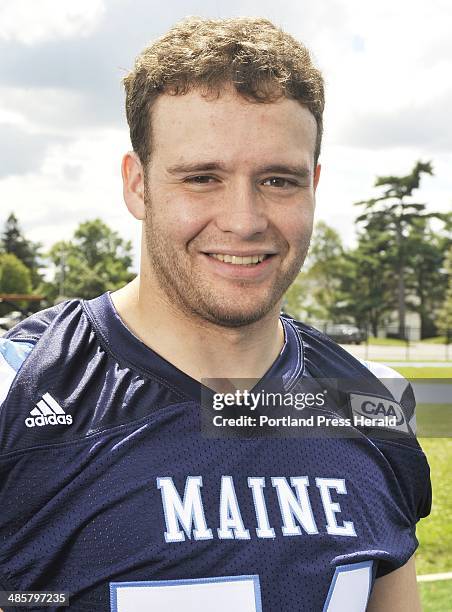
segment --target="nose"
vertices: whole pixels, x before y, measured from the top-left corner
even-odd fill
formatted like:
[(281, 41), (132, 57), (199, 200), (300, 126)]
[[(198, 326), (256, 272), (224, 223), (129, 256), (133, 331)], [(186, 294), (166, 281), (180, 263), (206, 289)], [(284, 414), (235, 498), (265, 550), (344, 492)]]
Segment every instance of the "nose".
[(268, 220), (265, 213), (265, 209), (263, 199), (254, 185), (247, 180), (237, 180), (234, 184), (230, 184), (225, 192), (223, 192), (216, 220), (217, 227), (224, 232), (230, 232), (243, 239), (251, 238), (257, 234), (264, 233), (268, 226)]

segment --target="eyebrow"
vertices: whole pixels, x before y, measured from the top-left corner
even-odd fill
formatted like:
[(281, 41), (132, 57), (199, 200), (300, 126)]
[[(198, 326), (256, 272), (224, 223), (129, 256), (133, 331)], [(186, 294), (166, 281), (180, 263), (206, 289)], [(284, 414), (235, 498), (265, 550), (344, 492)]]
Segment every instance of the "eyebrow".
[(261, 169), (260, 173), (266, 174), (270, 173), (281, 174), (288, 174), (296, 176), (299, 178), (308, 178), (312, 175), (310, 169), (306, 166), (291, 165), (281, 164), (276, 164), (272, 165), (266, 166)]
[[(220, 162), (214, 161), (212, 162), (201, 162), (176, 164), (167, 168), (167, 172), (171, 174), (200, 173), (210, 171), (226, 171), (226, 167)], [(312, 175), (310, 169), (306, 166), (302, 166), (287, 164), (271, 164), (258, 169), (258, 174), (267, 174), (272, 173), (290, 175), (296, 176), (301, 179), (309, 178)]]

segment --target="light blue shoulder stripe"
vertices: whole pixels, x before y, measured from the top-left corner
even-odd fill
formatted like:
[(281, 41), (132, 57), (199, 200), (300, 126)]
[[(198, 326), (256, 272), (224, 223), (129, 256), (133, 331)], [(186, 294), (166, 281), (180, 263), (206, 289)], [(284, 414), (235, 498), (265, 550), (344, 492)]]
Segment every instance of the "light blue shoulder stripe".
[(34, 346), (34, 343), (23, 341), (12, 340), (0, 338), (0, 354), (9, 366), (16, 372), (18, 371), (30, 353)]

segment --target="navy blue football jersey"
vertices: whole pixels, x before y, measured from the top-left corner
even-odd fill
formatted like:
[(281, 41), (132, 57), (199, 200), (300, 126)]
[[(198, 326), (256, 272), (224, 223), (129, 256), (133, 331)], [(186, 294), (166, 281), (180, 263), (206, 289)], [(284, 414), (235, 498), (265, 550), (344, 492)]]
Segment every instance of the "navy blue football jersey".
[[(278, 358), (262, 380), (279, 380), (286, 390), (315, 379), (358, 379), (367, 381), (376, 393), (336, 391), (335, 416), (384, 412), (389, 405), (396, 413), (397, 426), (379, 429), (349, 425), (350, 435), (289, 437), (260, 435), (215, 438), (202, 432), (201, 385), (142, 343), (121, 321), (108, 294), (89, 301), (72, 300), (28, 318), (1, 339), (0, 480), (0, 587), (6, 591), (69, 592), (70, 610), (132, 612), (238, 611), (243, 612), (364, 612), (375, 579), (402, 566), (416, 551), (415, 523), (429, 512), (431, 493), (428, 463), (414, 436), (414, 408), (411, 390), (405, 380), (397, 393), (386, 386), (363, 364), (316, 330), (282, 316), (286, 342)], [(307, 416), (322, 413), (320, 409), (308, 409)], [(391, 377), (382, 366), (378, 376)], [(68, 609), (57, 605), (40, 609)]]

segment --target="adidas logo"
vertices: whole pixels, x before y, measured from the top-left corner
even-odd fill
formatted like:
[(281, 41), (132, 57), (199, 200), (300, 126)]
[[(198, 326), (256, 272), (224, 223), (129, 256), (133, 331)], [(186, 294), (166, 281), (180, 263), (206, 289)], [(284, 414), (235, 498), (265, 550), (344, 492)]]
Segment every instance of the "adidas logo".
[(71, 425), (73, 421), (72, 416), (65, 413), (63, 409), (49, 393), (45, 393), (34, 409), (30, 410), (30, 416), (25, 419), (25, 426), (30, 427), (49, 425)]

